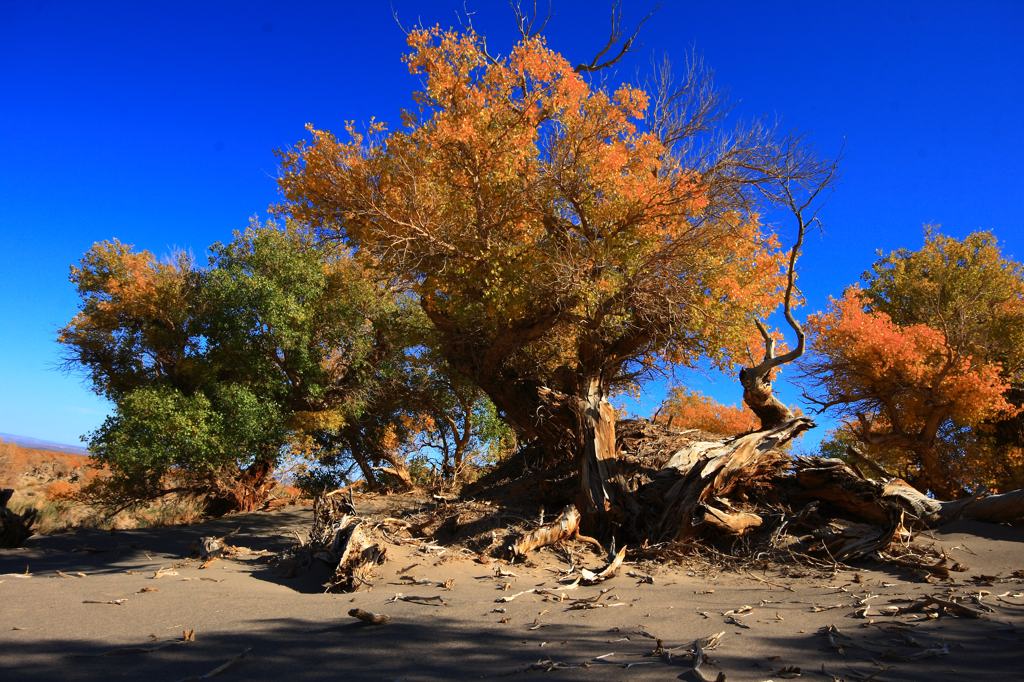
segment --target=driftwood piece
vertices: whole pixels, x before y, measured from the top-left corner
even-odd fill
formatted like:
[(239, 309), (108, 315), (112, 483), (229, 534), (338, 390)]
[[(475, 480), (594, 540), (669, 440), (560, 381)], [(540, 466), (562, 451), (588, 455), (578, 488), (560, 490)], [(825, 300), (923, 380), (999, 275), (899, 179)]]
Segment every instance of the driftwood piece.
[(609, 564), (599, 572), (595, 573), (586, 569), (580, 569), (582, 584), (589, 585), (594, 585), (614, 577), (620, 569), (626, 554), (626, 547), (623, 546)]
[(508, 548), (512, 558), (517, 558), (542, 547), (552, 545), (565, 540), (575, 538), (594, 545), (603, 553), (603, 549), (599, 541), (595, 539), (580, 533), (581, 515), (575, 505), (568, 505), (554, 521), (535, 530), (525, 533)]
[(732, 535), (741, 536), (762, 525), (763, 519), (757, 514), (746, 512), (728, 512), (709, 505), (704, 505), (702, 509), (703, 513), (701, 523), (709, 525), (721, 532)]
[(348, 615), (368, 624), (377, 625), (387, 624), (390, 620), (390, 617), (386, 614), (372, 612), (359, 608), (353, 608), (348, 611)]
[(12, 489), (2, 489), (0, 493), (0, 548), (11, 548), (20, 547), (32, 534), (32, 528), (38, 516), (38, 510), (30, 509), (21, 514), (16, 513), (6, 506), (15, 491)]

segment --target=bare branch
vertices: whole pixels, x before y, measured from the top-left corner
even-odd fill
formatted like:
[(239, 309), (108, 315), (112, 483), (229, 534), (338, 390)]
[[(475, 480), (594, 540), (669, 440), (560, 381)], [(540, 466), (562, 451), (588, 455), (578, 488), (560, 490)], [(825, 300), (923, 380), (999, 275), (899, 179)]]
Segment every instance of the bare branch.
[(524, 11), (521, 0), (510, 0), (509, 4), (513, 12), (515, 19), (517, 28), (524, 40), (530, 39), (544, 32), (552, 16), (553, 9), (551, 0), (548, 0), (547, 12), (543, 19), (538, 22), (540, 16), (538, 8), (538, 4), (537, 0), (533, 0), (531, 11)]
[[(626, 54), (630, 52), (643, 26), (657, 11), (658, 7), (653, 9), (639, 21), (631, 33), (623, 39), (622, 22), (621, 0), (615, 0), (612, 5), (609, 38), (605, 44), (588, 63), (577, 64), (573, 69), (579, 73), (592, 73), (611, 67), (620, 61)], [(605, 58), (620, 40), (619, 50), (612, 56)]]

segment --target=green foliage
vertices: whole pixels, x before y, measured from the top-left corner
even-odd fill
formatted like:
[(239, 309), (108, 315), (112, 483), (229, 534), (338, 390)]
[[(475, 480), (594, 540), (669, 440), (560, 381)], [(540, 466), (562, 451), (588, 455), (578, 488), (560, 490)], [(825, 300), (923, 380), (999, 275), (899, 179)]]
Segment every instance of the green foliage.
[[(179, 255), (166, 262), (115, 241), (94, 245), (71, 274), (83, 302), (80, 311), (60, 333), (70, 364), (87, 368), (96, 391), (113, 400), (117, 409), (90, 438), (90, 449), (109, 467), (126, 498), (142, 498), (185, 486), (204, 494), (221, 494), (244, 481), (258, 498), (271, 471), (285, 455), (307, 460), (302, 485), (318, 489), (361, 475), (372, 485), (380, 465), (401, 473), (407, 456), (422, 449), (460, 445), (458, 458), (509, 438), (492, 409), (476, 413), (480, 393), (466, 381), (454, 379), (440, 360), (425, 349), (429, 326), (421, 310), (406, 297), (395, 295), (343, 247), (317, 242), (297, 224), (252, 224), (228, 243), (213, 244), (207, 268), (197, 268), (191, 258)], [(463, 430), (448, 428), (454, 415)], [(482, 432), (472, 431), (479, 418)], [(251, 494), (245, 504), (258, 502)]]
[(898, 325), (924, 324), (941, 331), (958, 352), (981, 360), (1001, 363), (1004, 377), (1015, 382), (1024, 380), (1024, 265), (1004, 256), (994, 234), (986, 231), (975, 232), (960, 240), (941, 234), (932, 226), (925, 230), (925, 245), (919, 250), (900, 249), (880, 258), (863, 277), (872, 310), (888, 314)]
[(248, 472), (266, 479), (287, 444), (308, 431), (335, 429), (359, 416), (374, 388), (375, 365), (391, 347), (377, 321), (391, 320), (398, 306), (344, 251), (317, 248), (297, 226), (252, 225), (228, 244), (214, 244), (208, 268), (200, 269), (182, 255), (167, 263), (115, 241), (95, 245), (71, 273), (83, 302), (79, 313), (60, 333), (71, 363), (86, 367), (97, 391), (113, 400), (117, 410), (90, 438), (90, 447), (126, 486), (140, 495), (161, 491), (161, 482), (170, 472), (207, 492), (227, 486)]

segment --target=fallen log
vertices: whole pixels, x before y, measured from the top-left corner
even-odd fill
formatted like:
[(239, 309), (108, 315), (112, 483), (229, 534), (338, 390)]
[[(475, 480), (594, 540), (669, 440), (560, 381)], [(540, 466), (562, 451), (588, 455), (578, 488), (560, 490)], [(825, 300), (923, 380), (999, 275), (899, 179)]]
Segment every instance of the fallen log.
[(973, 497), (948, 501), (934, 499), (919, 491), (898, 477), (887, 481), (866, 478), (841, 460), (822, 458), (797, 458), (794, 463), (795, 472), (793, 478), (796, 486), (790, 489), (790, 499), (794, 501), (820, 500), (828, 504), (833, 512), (847, 518), (878, 525), (892, 524), (901, 514), (908, 527), (934, 528), (959, 519), (973, 520), (994, 523), (1011, 523), (1024, 521), (1024, 490), (1016, 490), (994, 495)]
[(975, 497), (941, 503), (940, 519), (944, 522), (949, 522), (960, 518), (995, 523), (1011, 523), (1024, 520), (1024, 489), (1018, 489), (1009, 492), (981, 497)]
[(556, 544), (562, 541), (575, 538), (596, 546), (600, 552), (604, 552), (600, 542), (595, 539), (580, 533), (581, 515), (575, 505), (568, 505), (554, 521), (535, 530), (525, 533), (507, 548), (513, 559), (523, 557), (528, 553), (545, 546)]

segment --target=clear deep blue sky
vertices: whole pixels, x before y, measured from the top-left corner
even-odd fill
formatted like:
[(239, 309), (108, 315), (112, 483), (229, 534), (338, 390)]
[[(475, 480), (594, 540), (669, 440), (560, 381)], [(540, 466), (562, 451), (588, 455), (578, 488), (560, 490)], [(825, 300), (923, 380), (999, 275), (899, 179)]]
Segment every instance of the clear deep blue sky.
[[(161, 255), (178, 246), (202, 255), (208, 243), (226, 238), (277, 199), (275, 150), (301, 139), (305, 122), (337, 130), (345, 119), (394, 118), (415, 84), (400, 61), (404, 41), (387, 2), (65, 2), (9, 0), (0, 4), (0, 420), (0, 431), (70, 443), (98, 425), (110, 407), (90, 393), (80, 377), (60, 373), (56, 330), (74, 314), (77, 299), (67, 280), (68, 267), (95, 241), (116, 237)], [(729, 2), (669, 0), (644, 30), (639, 48), (613, 75), (630, 80), (663, 53), (680, 62), (691, 48), (704, 55), (741, 115), (778, 117), (785, 128), (802, 131), (826, 155), (845, 145), (841, 179), (823, 214), (828, 230), (811, 238), (801, 265), (801, 282), (811, 312), (858, 278), (880, 249), (921, 245), (921, 225), (935, 222), (957, 237), (979, 228), (993, 229), (1018, 260), (1024, 253), (1024, 2)], [(607, 35), (606, 3), (557, 0), (548, 33), (550, 45), (574, 58), (588, 57)], [(475, 23), (495, 47), (509, 44), (513, 30), (505, 1), (469, 0)], [(395, 2), (403, 23), (452, 24), (463, 2)], [(740, 399), (735, 381), (690, 373), (684, 378), (728, 403)], [(665, 390), (656, 383), (637, 409), (648, 412)], [(638, 19), (652, 3), (625, 2), (627, 19)]]

